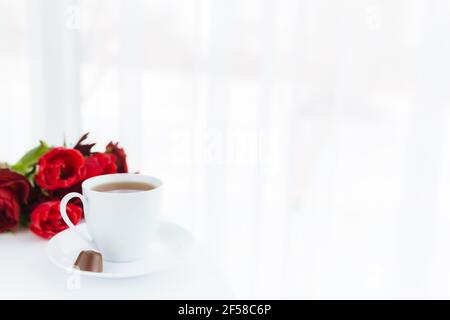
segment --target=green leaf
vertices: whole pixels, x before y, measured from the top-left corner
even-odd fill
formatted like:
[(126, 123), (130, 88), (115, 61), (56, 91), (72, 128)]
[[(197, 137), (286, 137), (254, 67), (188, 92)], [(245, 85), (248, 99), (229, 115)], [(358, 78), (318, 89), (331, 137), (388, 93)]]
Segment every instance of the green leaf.
[(44, 142), (40, 140), (40, 145), (34, 148), (29, 151), (16, 163), (11, 167), (12, 170), (24, 175), (25, 175), (31, 172), (41, 156), (50, 150), (50, 147)]
[(34, 187), (35, 185), (35, 183), (34, 178), (36, 174), (37, 164), (35, 165), (33, 165), (28, 171), (25, 176), (28, 180), (31, 186)]

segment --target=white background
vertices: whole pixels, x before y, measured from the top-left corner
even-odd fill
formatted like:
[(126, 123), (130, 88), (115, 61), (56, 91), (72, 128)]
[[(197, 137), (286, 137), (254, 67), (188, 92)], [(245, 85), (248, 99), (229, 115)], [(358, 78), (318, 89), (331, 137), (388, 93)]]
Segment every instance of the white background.
[[(238, 298), (450, 298), (450, 169), (450, 113), (450, 2), (442, 0), (313, 0), (100, 0), (0, 0), (0, 159), (13, 162), (41, 138), (55, 144), (74, 142), (81, 133), (91, 131), (91, 140), (99, 142), (99, 151), (112, 138), (127, 148), (131, 170), (159, 176), (166, 182), (165, 214), (191, 231), (209, 254)], [(0, 235), (0, 274), (6, 266), (4, 250), (12, 250), (10, 235)], [(10, 288), (0, 285), (1, 296), (7, 296)], [(16, 295), (30, 296), (25, 290)]]

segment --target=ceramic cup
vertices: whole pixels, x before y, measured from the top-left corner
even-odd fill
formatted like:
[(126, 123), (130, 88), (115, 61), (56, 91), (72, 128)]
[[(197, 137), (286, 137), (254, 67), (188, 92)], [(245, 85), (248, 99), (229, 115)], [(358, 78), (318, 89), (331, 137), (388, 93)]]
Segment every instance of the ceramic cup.
[[(128, 262), (140, 259), (146, 255), (149, 246), (156, 234), (159, 226), (162, 189), (162, 181), (154, 177), (138, 174), (111, 174), (94, 177), (86, 180), (82, 183), (82, 195), (76, 192), (67, 194), (61, 201), (60, 209), (63, 221), (83, 239), (94, 244), (102, 254), (105, 260), (113, 262)], [(92, 188), (101, 184), (116, 183), (118, 182), (138, 182), (152, 185), (155, 189), (126, 193), (116, 193), (96, 191)], [(78, 198), (82, 201), (87, 229), (91, 235), (87, 236), (77, 230), (67, 215), (66, 208), (68, 202), (74, 198)]]

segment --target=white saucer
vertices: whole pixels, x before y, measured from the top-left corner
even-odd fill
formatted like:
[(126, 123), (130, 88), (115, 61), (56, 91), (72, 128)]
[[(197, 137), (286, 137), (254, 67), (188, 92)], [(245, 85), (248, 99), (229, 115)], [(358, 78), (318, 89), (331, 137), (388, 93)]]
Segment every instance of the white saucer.
[[(188, 231), (177, 225), (167, 221), (163, 221), (159, 230), (158, 237), (149, 249), (149, 253), (147, 257), (138, 261), (123, 263), (115, 263), (107, 261), (103, 261), (103, 273), (81, 271), (74, 269), (73, 265), (80, 251), (85, 250), (98, 250), (83, 240), (69, 229), (59, 233), (50, 240), (47, 247), (47, 252), (52, 263), (68, 272), (76, 272), (82, 275), (102, 278), (115, 279), (136, 277), (151, 273), (165, 270), (173, 266), (183, 259), (189, 248), (193, 246), (194, 241), (191, 235)], [(75, 227), (87, 235), (86, 224), (82, 223)]]

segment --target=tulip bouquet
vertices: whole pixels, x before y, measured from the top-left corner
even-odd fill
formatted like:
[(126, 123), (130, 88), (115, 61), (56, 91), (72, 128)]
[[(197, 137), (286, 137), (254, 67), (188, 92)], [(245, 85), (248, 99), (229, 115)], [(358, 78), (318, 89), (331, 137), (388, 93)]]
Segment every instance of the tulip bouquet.
[[(110, 142), (103, 152), (92, 152), (95, 143), (90, 144), (85, 143), (89, 134), (84, 134), (72, 149), (65, 146), (51, 147), (42, 141), (37, 147), (29, 151), (14, 165), (0, 164), (0, 232), (17, 230), (20, 226), (28, 228), (35, 234), (45, 239), (49, 239), (67, 227), (60, 214), (59, 207), (61, 198), (69, 192), (81, 192), (81, 183), (88, 178), (100, 175), (115, 173), (127, 173), (128, 169), (125, 151), (116, 143)], [(67, 212), (71, 221), (76, 225), (83, 218), (81, 203), (73, 202), (68, 205)]]

